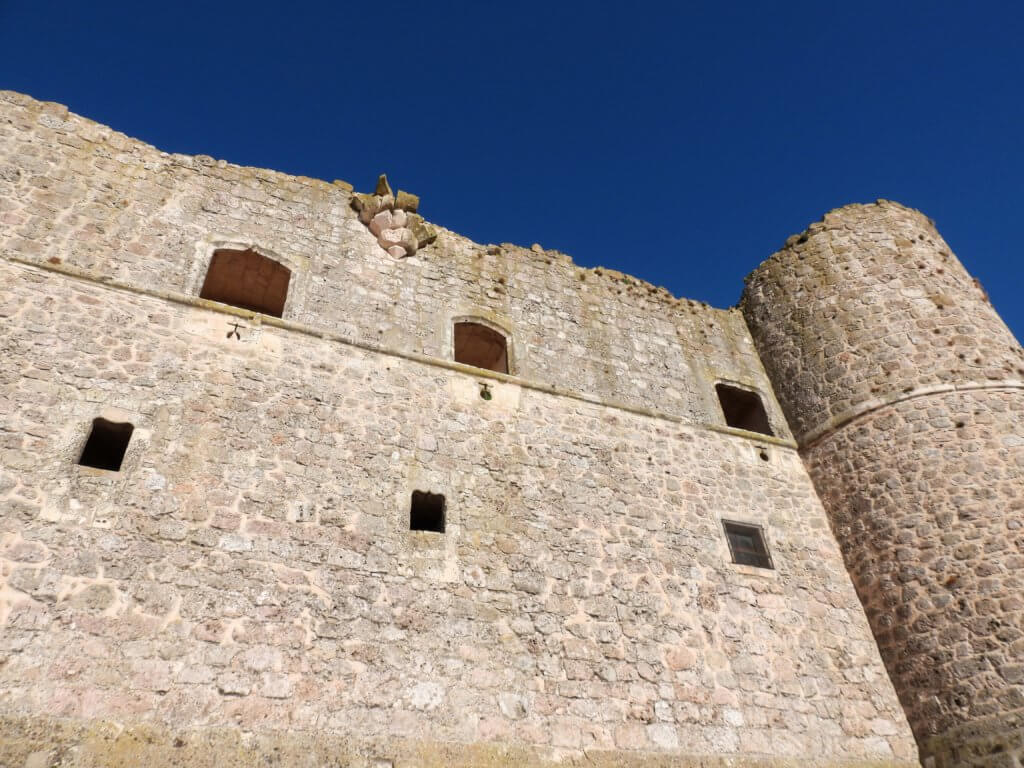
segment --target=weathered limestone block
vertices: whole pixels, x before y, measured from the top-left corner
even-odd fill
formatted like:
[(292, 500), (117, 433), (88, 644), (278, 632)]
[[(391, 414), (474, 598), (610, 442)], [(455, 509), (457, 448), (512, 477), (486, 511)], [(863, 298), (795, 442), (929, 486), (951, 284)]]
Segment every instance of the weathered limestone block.
[(397, 197), (393, 196), (385, 175), (380, 175), (374, 195), (356, 194), (352, 196), (352, 205), (359, 213), (360, 221), (366, 224), (381, 246), (391, 255), (397, 258), (413, 255), (419, 249), (433, 242), (437, 236), (436, 230), (415, 213), (419, 204), (418, 196), (399, 190)]
[(412, 231), (417, 243), (417, 248), (422, 248), (434, 242), (438, 237), (436, 229), (417, 214), (408, 215), (408, 226)]
[(375, 194), (382, 197), (393, 197), (393, 192), (388, 182), (386, 174), (381, 174), (378, 179), (375, 190)]
[(360, 221), (368, 225), (373, 218), (382, 211), (390, 211), (394, 205), (394, 199), (389, 195), (384, 196), (376, 195), (361, 194), (357, 193), (352, 196), (352, 202), (353, 206), (359, 213)]
[(415, 252), (417, 245), (416, 239), (411, 229), (402, 227), (404, 228), (394, 228), (383, 230), (380, 234), (379, 240), (385, 248), (395, 245), (399, 245), (406, 249), (407, 252)]
[(413, 213), (418, 210), (419, 200), (418, 196), (399, 189), (395, 199), (395, 208)]

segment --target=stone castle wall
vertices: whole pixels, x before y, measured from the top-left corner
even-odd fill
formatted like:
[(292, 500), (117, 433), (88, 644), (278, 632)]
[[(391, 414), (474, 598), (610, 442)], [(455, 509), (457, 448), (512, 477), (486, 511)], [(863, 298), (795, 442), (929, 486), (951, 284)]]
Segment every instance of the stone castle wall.
[[(559, 254), (475, 245), (446, 232), (410, 260), (390, 257), (351, 212), (344, 187), (161, 153), (52, 106), (7, 94), (0, 123), (0, 583), (0, 758), (14, 765), (249, 764), (256, 760), (307, 765), (537, 765), (551, 761), (605, 765), (912, 764), (916, 749), (811, 481), (792, 443), (740, 315), (681, 303), (629, 278), (575, 269)], [(251, 244), (291, 265), (295, 276), (283, 319), (261, 318), (194, 297), (212, 247), (217, 243)], [(451, 318), (482, 315), (512, 333), (512, 377), (449, 363)], [(717, 378), (760, 389), (779, 439), (727, 429), (712, 398)], [(119, 473), (75, 464), (93, 417), (132, 422), (136, 428)], [(776, 569), (771, 571), (731, 563), (722, 519), (763, 525)], [(444, 534), (408, 530), (409, 497), (413, 489), (445, 494), (448, 519)]]
[(0, 216), (0, 249), (38, 264), (55, 260), (137, 288), (198, 296), (214, 248), (254, 246), (293, 271), (283, 319), (335, 332), (351, 340), (439, 358), (451, 358), (451, 319), (462, 316), (479, 316), (510, 333), (513, 373), (524, 379), (610, 401), (653, 409), (697, 423), (723, 424), (713, 390), (716, 380), (729, 380), (761, 391), (776, 435), (789, 435), (740, 313), (671, 297), (666, 291), (612, 270), (580, 270), (562, 253), (509, 246), (482, 246), (441, 228), (437, 242), (406, 259), (391, 258), (356, 215), (350, 186), (232, 165), (211, 158), (170, 155), (83, 118), (17, 94), (0, 92)]
[[(799, 458), (790, 448), (767, 446), (768, 461), (745, 439), (497, 382), (492, 400), (481, 400), (476, 377), (267, 326), (239, 341), (224, 338), (221, 314), (9, 264), (3, 274), (5, 389), (4, 503), (5, 665), (0, 672), (7, 714), (47, 713), (73, 719), (127, 721), (376, 735), (386, 756), (388, 737), (461, 743), (494, 742), (556, 748), (745, 755), (911, 758), (913, 751), (862, 614)], [(122, 472), (110, 473), (74, 465), (89, 422), (97, 413), (134, 422), (137, 430)], [(766, 526), (778, 571), (767, 575), (730, 563), (719, 519), (736, 516)], [(446, 494), (450, 521), (444, 536), (407, 530), (408, 493), (417, 487)]]
[(1024, 352), (927, 218), (892, 202), (838, 209), (789, 243), (749, 278), (742, 306), (829, 517), (924, 757), (940, 766), (1017, 766), (1024, 755), (1024, 575), (1024, 362)]

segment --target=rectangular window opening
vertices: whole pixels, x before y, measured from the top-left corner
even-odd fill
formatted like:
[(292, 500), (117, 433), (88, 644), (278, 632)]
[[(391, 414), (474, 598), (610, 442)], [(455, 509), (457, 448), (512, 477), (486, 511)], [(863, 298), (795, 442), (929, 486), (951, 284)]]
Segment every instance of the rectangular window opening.
[(416, 490), (412, 492), (410, 508), (410, 530), (417, 531), (427, 531), (441, 533), (445, 533), (445, 497), (440, 494), (435, 494)]
[(134, 428), (131, 423), (115, 423), (102, 418), (95, 418), (92, 427), (78, 462), (79, 465), (116, 472), (120, 470)]
[(764, 537), (762, 529), (756, 526), (727, 521), (723, 521), (732, 557), (734, 563), (768, 569), (774, 568)]
[(716, 387), (716, 391), (726, 423), (730, 427), (772, 436), (773, 435), (763, 403), (758, 393), (725, 384), (720, 382)]

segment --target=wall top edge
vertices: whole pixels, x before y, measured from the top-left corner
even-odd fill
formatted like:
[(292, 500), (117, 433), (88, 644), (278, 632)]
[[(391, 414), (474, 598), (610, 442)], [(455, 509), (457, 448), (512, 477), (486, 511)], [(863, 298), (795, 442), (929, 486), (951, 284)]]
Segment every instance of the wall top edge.
[[(328, 181), (312, 177), (291, 174), (261, 167), (240, 165), (201, 154), (193, 155), (169, 152), (116, 130), (104, 124), (73, 112), (63, 104), (38, 100), (29, 95), (11, 90), (0, 90), (0, 111), (6, 104), (31, 110), (49, 118), (49, 122), (60, 121), (67, 132), (74, 132), (79, 126), (88, 127), (104, 138), (121, 145), (123, 150), (143, 155), (155, 155), (168, 164), (195, 170), (214, 169), (273, 185), (300, 185), (319, 193), (339, 197), (347, 208), (352, 199), (359, 196), (353, 184), (343, 180)], [(511, 258), (544, 259), (577, 270), (580, 281), (595, 277), (610, 287), (621, 286), (648, 298), (658, 300), (676, 309), (687, 309), (692, 312), (713, 314), (731, 314), (738, 311), (737, 307), (716, 307), (706, 302), (675, 295), (665, 287), (656, 285), (636, 276), (603, 266), (587, 267), (575, 263), (571, 256), (555, 249), (547, 249), (538, 244), (527, 246), (506, 242), (495, 244), (480, 244), (432, 221), (430, 223), (444, 239), (459, 241), (471, 248), (483, 251), (499, 251)], [(420, 253), (428, 255), (438, 247), (427, 246)]]
[(851, 220), (866, 214), (889, 213), (895, 216), (918, 219), (919, 223), (930, 230), (935, 230), (935, 224), (933, 220), (918, 209), (906, 205), (897, 201), (880, 198), (872, 202), (847, 204), (833, 208), (803, 230), (788, 237), (780, 248), (758, 264), (744, 279), (744, 288), (748, 288), (756, 277), (774, 264), (786, 259), (811, 237), (825, 231), (846, 228), (852, 224)]

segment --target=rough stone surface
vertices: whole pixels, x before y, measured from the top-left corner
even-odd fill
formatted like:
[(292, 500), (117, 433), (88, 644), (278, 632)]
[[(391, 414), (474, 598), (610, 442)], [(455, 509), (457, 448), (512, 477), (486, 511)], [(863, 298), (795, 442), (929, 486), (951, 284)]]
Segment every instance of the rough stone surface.
[(1019, 766), (1024, 759), (1024, 425), (1024, 352), (925, 216), (894, 203), (881, 200), (874, 205), (840, 208), (790, 242), (749, 278), (742, 306), (823, 502), (926, 763), (941, 766)]
[(797, 760), (768, 756), (717, 757), (690, 754), (592, 749), (582, 752), (495, 742), (459, 744), (397, 738), (376, 740), (369, 736), (355, 737), (321, 729), (310, 731), (265, 729), (251, 734), (231, 726), (210, 726), (169, 729), (154, 723), (126, 724), (98, 719), (87, 723), (42, 717), (31, 720), (0, 717), (0, 758), (19, 768), (182, 768), (251, 768), (255, 766), (286, 766), (300, 768), (492, 768), (818, 768), (911, 768), (912, 763), (874, 760), (852, 760), (813, 756)]
[[(52, 761), (64, 765), (490, 765), (753, 766), (910, 765), (919, 754), (815, 487), (790, 433), (753, 340), (741, 311), (708, 309), (610, 269), (582, 270), (556, 252), (474, 243), (397, 209), (389, 188), (357, 196), (346, 186), (161, 152), (54, 106), (4, 91), (0, 99), (0, 641), (0, 762)], [(291, 273), (282, 319), (197, 298), (213, 252), (254, 249)], [(984, 391), (987, 420), (966, 427), (982, 453), (1003, 444), (990, 480), (997, 495), (1020, 491), (1018, 432), (994, 421), (1018, 411), (1005, 390)], [(508, 333), (511, 377), (453, 363), (453, 323), (475, 317)], [(800, 437), (854, 406), (871, 375), (859, 373), (813, 390), (818, 414), (801, 422), (792, 409), (800, 389), (777, 383)], [(74, 463), (96, 416), (136, 427), (119, 473)], [(714, 393), (719, 381), (758, 391), (777, 439), (727, 428)], [(763, 526), (775, 571), (732, 564), (722, 519)], [(1012, 687), (1014, 638), (977, 625), (978, 649), (958, 635), (954, 662), (1008, 657), (997, 673)], [(971, 766), (992, 743), (980, 720), (955, 719), (954, 745), (926, 753)], [(445, 494), (445, 532), (410, 531), (409, 502), (413, 490)], [(416, 239), (415, 255), (399, 260), (387, 253), (367, 226), (384, 210)], [(820, 480), (825, 440), (850, 440), (855, 421), (803, 448), (835, 522), (838, 495)], [(874, 458), (850, 452), (829, 478), (852, 497)], [(1008, 537), (998, 573), (970, 575), (971, 589), (1015, 590)], [(919, 438), (910, 398), (905, 416), (861, 413), (863, 422)], [(959, 538), (971, 545), (994, 546), (996, 514), (985, 512)], [(974, 467), (953, 452), (936, 458), (945, 476), (973, 483)], [(996, 717), (1009, 708), (998, 692), (976, 705)], [(1014, 352), (1005, 338), (990, 346), (999, 371)], [(973, 618), (993, 615), (982, 594), (971, 594)], [(847, 538), (840, 537), (858, 587), (863, 587)], [(1006, 616), (1019, 615), (1010, 594), (998, 593)], [(919, 451), (909, 449), (901, 463), (918, 472)], [(924, 624), (944, 614), (921, 603)]]
[(925, 215), (893, 202), (883, 201), (869, 205), (852, 205), (832, 211), (749, 276), (742, 304), (751, 330), (795, 435), (803, 443), (858, 408), (871, 407), (885, 398), (926, 388), (1007, 381), (1024, 382), (1024, 351), (992, 307), (978, 282), (970, 276)]
[(262, 169), (244, 168), (205, 158), (168, 154), (49, 104), (0, 91), (0, 169), (9, 169), (13, 181), (0, 181), (0, 243), (3, 253), (44, 265), (58, 264), (90, 270), (101, 280), (117, 280), (139, 289), (197, 296), (216, 247), (253, 248), (292, 270), (283, 319), (334, 332), (354, 341), (444, 359), (452, 358), (452, 317), (480, 317), (514, 333), (512, 355), (522, 378), (562, 390), (665, 413), (694, 423), (725, 424), (713, 390), (717, 379), (733, 380), (761, 391), (776, 435), (790, 434), (740, 313), (672, 297), (667, 291), (616, 271), (579, 269), (563, 254), (514, 246), (485, 247), (437, 227), (437, 240), (410, 259), (396, 261), (382, 249), (351, 207), (353, 196), (342, 186)]
[[(499, 742), (577, 750), (676, 750), (708, 755), (759, 754), (911, 759), (914, 753), (901, 713), (803, 465), (793, 448), (770, 445), (766, 462), (752, 440), (494, 380), (490, 402), (480, 398), (475, 376), (374, 352), (268, 324), (237, 339), (225, 338), (220, 313), (5, 261), (0, 278), (4, 325), (5, 389), (5, 497), (26, 505), (3, 516), (4, 627), (3, 706), (8, 713), (178, 723), (228, 723), (255, 732), (268, 727), (426, 738), (453, 743)], [(75, 466), (88, 422), (99, 411), (137, 425), (121, 473)], [(719, 519), (739, 514), (767, 529), (779, 571), (765, 575), (731, 564)], [(408, 531), (408, 499), (415, 488), (446, 494), (445, 535)], [(877, 739), (866, 724), (879, 719), (896, 723), (895, 732)], [(644, 727), (616, 742), (621, 725)], [(60, 366), (48, 367), (63, 339)]]
[[(810, 469), (840, 540), (846, 544), (847, 562), (908, 717), (924, 742), (965, 722), (989, 721), (986, 731), (1014, 740), (1005, 747), (1021, 753), (1020, 717), (1024, 710), (1024, 495), (1024, 397), (1019, 389), (952, 393), (912, 399), (874, 411), (819, 441), (806, 451)], [(986, 761), (955, 764), (989, 765)]]

